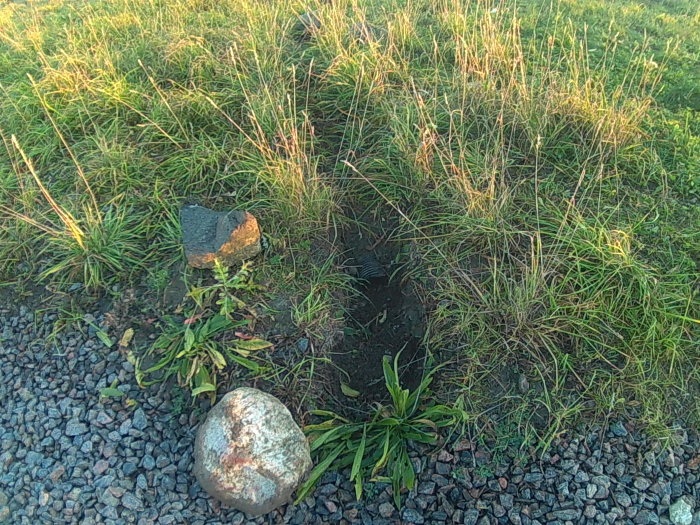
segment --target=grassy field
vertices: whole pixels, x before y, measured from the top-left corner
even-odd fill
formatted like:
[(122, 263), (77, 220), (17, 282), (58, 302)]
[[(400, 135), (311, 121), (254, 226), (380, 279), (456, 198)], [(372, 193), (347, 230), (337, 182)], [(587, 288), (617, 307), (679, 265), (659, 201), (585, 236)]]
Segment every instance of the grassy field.
[[(449, 0), (337, 0), (327, 3), (180, 0), (48, 1), (2, 3), (0, 11), (0, 250), (2, 284), (20, 297), (38, 278), (59, 292), (81, 282), (94, 294), (120, 297), (117, 282), (161, 292), (182, 256), (177, 209), (192, 200), (219, 209), (248, 209), (257, 215), (272, 243), (272, 256), (255, 264), (256, 280), (267, 284), (266, 300), (281, 296), (291, 304), (294, 324), (325, 355), (342, 332), (350, 287), (339, 232), (365, 233), (372, 242), (395, 244), (404, 278), (418, 291), (428, 315), (423, 345), (444, 365), (434, 376), (439, 399), (447, 404), (461, 397), (473, 431), (503, 442), (545, 444), (577, 422), (603, 423), (622, 416), (660, 439), (671, 438), (679, 421), (696, 430), (700, 419), (700, 279), (700, 11), (695, 0), (565, 0), (550, 3)], [(297, 17), (313, 11), (308, 28)]]

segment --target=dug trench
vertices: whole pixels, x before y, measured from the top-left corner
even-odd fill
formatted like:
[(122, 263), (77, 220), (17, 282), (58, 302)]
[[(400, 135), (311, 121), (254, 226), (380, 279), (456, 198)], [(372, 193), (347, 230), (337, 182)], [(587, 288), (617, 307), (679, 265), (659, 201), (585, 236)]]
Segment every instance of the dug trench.
[[(358, 293), (351, 298), (346, 310), (343, 335), (333, 350), (332, 357), (334, 364), (341, 370), (338, 385), (340, 397), (356, 396), (355, 401), (361, 404), (386, 401), (388, 396), (384, 380), (382, 363), (385, 356), (393, 363), (395, 357), (399, 354), (399, 370), (402, 387), (414, 389), (420, 382), (424, 370), (425, 349), (421, 343), (425, 332), (425, 310), (397, 255), (401, 254), (400, 244), (394, 242), (372, 241), (372, 237), (358, 232), (345, 232), (342, 236), (346, 257), (346, 267), (353, 276), (354, 285)], [(342, 390), (341, 382), (351, 388)]]

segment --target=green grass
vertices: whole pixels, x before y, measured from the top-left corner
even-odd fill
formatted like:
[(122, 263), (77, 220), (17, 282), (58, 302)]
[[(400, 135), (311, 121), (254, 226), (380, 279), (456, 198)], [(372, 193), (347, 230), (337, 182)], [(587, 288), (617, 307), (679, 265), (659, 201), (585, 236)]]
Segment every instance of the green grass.
[(369, 482), (384, 482), (391, 483), (395, 503), (399, 508), (402, 489), (410, 490), (415, 486), (416, 472), (409, 456), (409, 444), (413, 442), (431, 446), (437, 443), (440, 429), (453, 428), (457, 430), (467, 422), (468, 414), (458, 406), (452, 407), (437, 404), (430, 400), (431, 393), (429, 388), (436, 370), (430, 362), (420, 384), (413, 391), (402, 388), (397, 355), (393, 363), (385, 356), (382, 363), (385, 384), (390, 400), (386, 405), (376, 405), (368, 421), (355, 422), (329, 411), (316, 411), (315, 415), (325, 418), (320, 424), (308, 425), (305, 429), (311, 441), (310, 448), (317, 462), (307, 481), (301, 486), (297, 495), (297, 502), (304, 499), (328, 470), (341, 470), (350, 466), (350, 481), (354, 483), (356, 499), (361, 499), (364, 486)]
[[(326, 357), (343, 326), (343, 309), (353, 291), (344, 272), (339, 232), (386, 219), (399, 226), (388, 231), (387, 242), (400, 243), (407, 259), (405, 274), (420, 292), (428, 313), (425, 347), (448, 365), (437, 374), (442, 402), (463, 396), (476, 432), (495, 435), (497, 428), (517, 429), (521, 441), (544, 445), (579, 421), (602, 422), (625, 416), (659, 439), (670, 439), (679, 420), (696, 429), (700, 418), (700, 364), (698, 274), (700, 255), (700, 12), (694, 0), (520, 2), (397, 0), (325, 3), (179, 0), (171, 2), (70, 2), (56, 1), (3, 4), (0, 11), (0, 248), (2, 278), (17, 288), (38, 277), (58, 286), (80, 281), (96, 293), (118, 282), (164, 284), (167, 269), (182, 258), (177, 221), (179, 205), (191, 199), (215, 207), (252, 210), (273, 242), (273, 256), (258, 268), (271, 296), (287, 297), (298, 331), (309, 335)], [(314, 34), (302, 39), (296, 16), (314, 9), (322, 25)], [(365, 21), (377, 29), (360, 39), (354, 24)]]

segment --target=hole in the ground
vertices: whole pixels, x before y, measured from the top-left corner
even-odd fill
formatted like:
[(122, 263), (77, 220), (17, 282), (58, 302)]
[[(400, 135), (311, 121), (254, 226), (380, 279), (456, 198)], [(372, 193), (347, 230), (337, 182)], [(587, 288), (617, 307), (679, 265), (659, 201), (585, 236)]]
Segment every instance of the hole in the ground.
[(422, 377), (425, 351), (421, 344), (425, 329), (425, 315), (423, 306), (411, 286), (403, 282), (402, 271), (391, 264), (396, 253), (396, 248), (387, 246), (373, 247), (361, 242), (356, 236), (346, 237), (346, 243), (356, 275), (356, 286), (360, 293), (350, 304), (346, 318), (344, 336), (340, 344), (335, 348), (333, 361), (348, 375), (342, 378), (353, 389), (361, 393), (360, 401), (368, 402), (385, 400), (387, 396), (381, 362), (386, 355), (392, 360), (401, 351), (400, 364), (401, 384), (406, 388), (416, 388)]

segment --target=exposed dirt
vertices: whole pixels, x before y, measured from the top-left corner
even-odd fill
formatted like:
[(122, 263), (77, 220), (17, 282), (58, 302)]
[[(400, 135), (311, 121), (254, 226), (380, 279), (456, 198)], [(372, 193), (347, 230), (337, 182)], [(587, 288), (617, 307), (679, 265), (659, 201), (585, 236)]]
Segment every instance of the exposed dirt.
[(420, 344), (425, 330), (425, 314), (423, 306), (409, 283), (402, 279), (403, 271), (394, 263), (398, 249), (398, 245), (373, 242), (357, 234), (345, 234), (343, 240), (347, 248), (349, 268), (357, 278), (356, 284), (359, 294), (350, 303), (345, 321), (344, 336), (333, 352), (333, 360), (348, 376), (340, 378), (361, 394), (359, 401), (367, 402), (384, 400), (387, 396), (382, 369), (383, 357), (387, 356), (392, 360), (400, 352), (400, 370), (402, 386), (414, 389), (422, 378), (425, 351)]

